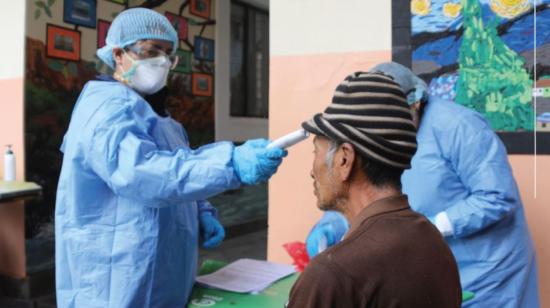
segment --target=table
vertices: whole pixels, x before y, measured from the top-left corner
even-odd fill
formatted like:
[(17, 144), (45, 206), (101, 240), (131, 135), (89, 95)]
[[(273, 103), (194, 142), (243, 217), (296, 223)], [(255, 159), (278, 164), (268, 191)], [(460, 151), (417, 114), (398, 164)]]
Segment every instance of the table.
[[(255, 308), (259, 307), (266, 308), (283, 308), (287, 302), (290, 290), (298, 277), (297, 272), (278, 281), (258, 294), (244, 294), (206, 288), (195, 285), (192, 291), (188, 308), (212, 307), (219, 308), (233, 308), (237, 307), (244, 308)], [(203, 275), (211, 273), (225, 266), (226, 262), (211, 260), (207, 260), (203, 262), (198, 275)], [(462, 301), (465, 302), (475, 297), (473, 292), (463, 291), (462, 296)]]
[(13, 181), (9, 182), (4, 181), (0, 181), (0, 203), (9, 202), (16, 200), (22, 199), (33, 198), (41, 195), (42, 187), (32, 182)]
[[(293, 274), (282, 279), (276, 282), (272, 285), (258, 294), (244, 294), (225, 291), (205, 288), (195, 285), (192, 291), (188, 308), (212, 307), (219, 308), (229, 307), (233, 308), (237, 307), (242, 308), (255, 308), (259, 307), (266, 308), (282, 308), (288, 300), (290, 290), (299, 274)], [(199, 275), (209, 274), (226, 265), (223, 261), (205, 260), (199, 271)]]

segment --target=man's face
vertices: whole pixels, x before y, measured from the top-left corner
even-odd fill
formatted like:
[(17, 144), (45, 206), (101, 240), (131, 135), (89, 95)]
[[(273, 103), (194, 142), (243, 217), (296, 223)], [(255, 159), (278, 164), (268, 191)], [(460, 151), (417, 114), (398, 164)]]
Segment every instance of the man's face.
[(333, 178), (333, 173), (331, 172), (332, 166), (327, 166), (327, 153), (330, 147), (329, 139), (320, 136), (316, 136), (313, 141), (314, 145), (314, 156), (313, 167), (310, 174), (314, 181), (314, 193), (317, 199), (317, 205), (320, 210), (332, 210), (336, 209), (338, 196), (337, 191), (337, 186)]

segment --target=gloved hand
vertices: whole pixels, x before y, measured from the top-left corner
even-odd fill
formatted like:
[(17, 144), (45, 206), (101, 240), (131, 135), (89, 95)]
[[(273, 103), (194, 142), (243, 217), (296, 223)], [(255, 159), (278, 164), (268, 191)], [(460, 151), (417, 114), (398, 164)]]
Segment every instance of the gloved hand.
[(199, 214), (199, 225), (203, 242), (202, 246), (207, 249), (214, 248), (219, 246), (223, 240), (225, 236), (225, 232), (223, 227), (217, 219), (209, 212), (203, 212)]
[(315, 225), (310, 232), (306, 240), (306, 247), (309, 257), (312, 258), (323, 250), (336, 244), (341, 240), (349, 228), (349, 223), (342, 213), (334, 211), (326, 211), (321, 219)]
[(235, 171), (241, 182), (248, 185), (256, 184), (262, 181), (266, 181), (276, 172), (278, 167), (282, 163), (282, 158), (286, 156), (288, 152), (279, 148), (266, 149), (266, 147), (269, 143), (269, 140), (263, 139), (256, 139), (245, 142), (243, 145), (235, 147), (232, 158)]

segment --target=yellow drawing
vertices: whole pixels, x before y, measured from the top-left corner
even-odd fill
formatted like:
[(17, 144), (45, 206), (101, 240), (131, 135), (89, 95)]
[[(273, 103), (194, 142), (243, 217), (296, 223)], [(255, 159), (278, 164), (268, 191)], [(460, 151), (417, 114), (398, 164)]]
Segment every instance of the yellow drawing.
[(412, 14), (417, 15), (423, 16), (429, 14), (431, 9), (431, 0), (412, 0), (411, 3), (411, 10)]
[(498, 15), (502, 17), (510, 19), (515, 17), (529, 10), (531, 7), (529, 0), (491, 0), (490, 6), (493, 11)]
[(462, 7), (462, 5), (458, 3), (454, 3), (448, 2), (450, 3), (445, 3), (443, 7), (443, 12), (445, 16), (451, 18), (455, 18), (460, 14)]

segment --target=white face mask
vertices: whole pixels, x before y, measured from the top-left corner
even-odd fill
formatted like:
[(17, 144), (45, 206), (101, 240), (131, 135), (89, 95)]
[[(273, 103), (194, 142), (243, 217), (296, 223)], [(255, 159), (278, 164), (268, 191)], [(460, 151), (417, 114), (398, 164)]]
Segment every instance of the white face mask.
[(127, 81), (129, 86), (130, 86), (138, 92), (142, 94), (152, 94), (157, 92), (166, 85), (169, 71), (172, 64), (167, 56), (161, 56), (140, 60), (132, 59), (128, 54), (124, 53), (128, 59), (133, 63), (130, 69), (122, 74), (122, 77)]

